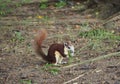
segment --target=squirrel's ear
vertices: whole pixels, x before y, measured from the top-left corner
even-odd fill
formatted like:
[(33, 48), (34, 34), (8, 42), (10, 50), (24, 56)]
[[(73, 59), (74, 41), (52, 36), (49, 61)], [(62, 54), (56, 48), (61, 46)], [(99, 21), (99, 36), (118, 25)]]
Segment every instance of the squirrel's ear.
[(70, 49), (70, 47), (68, 43), (64, 43), (64, 46), (69, 49)]
[(64, 46), (68, 46), (68, 44), (66, 43), (64, 43)]

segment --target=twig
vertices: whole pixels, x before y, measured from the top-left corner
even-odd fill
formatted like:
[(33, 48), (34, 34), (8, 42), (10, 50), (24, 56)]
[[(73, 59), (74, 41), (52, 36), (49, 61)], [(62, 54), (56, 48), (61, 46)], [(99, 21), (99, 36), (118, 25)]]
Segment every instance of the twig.
[(79, 78), (84, 76), (86, 74), (82, 74), (76, 77), (75, 78), (63, 83), (64, 84), (66, 84), (76, 80)]
[(87, 72), (76, 77), (75, 78), (63, 83), (63, 84), (67, 84), (78, 79), (78, 78), (82, 77), (87, 74), (90, 74), (90, 72), (92, 73), (97, 72), (95, 73), (99, 73), (103, 70), (96, 70), (98, 71), (94, 70), (90, 70), (90, 71), (87, 71)]
[(87, 63), (96, 61), (106, 58), (111, 57), (117, 55), (119, 55), (120, 57), (120, 52), (116, 52), (112, 53), (105, 55), (97, 57), (93, 59), (87, 60), (82, 62), (78, 62), (78, 63), (66, 66), (60, 68), (62, 69), (69, 68), (75, 66), (76, 66)]

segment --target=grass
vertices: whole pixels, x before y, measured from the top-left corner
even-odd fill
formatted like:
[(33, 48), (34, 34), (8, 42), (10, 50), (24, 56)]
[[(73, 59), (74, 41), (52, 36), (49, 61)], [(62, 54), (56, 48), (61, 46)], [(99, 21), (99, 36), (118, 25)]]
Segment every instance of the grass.
[[(22, 0), (18, 2), (10, 0), (0, 0), (0, 15), (2, 15), (3, 16), (8, 14), (15, 10), (16, 8), (22, 6), (22, 4), (29, 3), (32, 1), (30, 0)], [(60, 1), (54, 4), (53, 5), (58, 8), (62, 8), (62, 7), (66, 6), (66, 2), (64, 1)], [(49, 0), (43, 0), (39, 1), (42, 2), (39, 7), (41, 8), (39, 9), (44, 9), (48, 8), (48, 4), (46, 2)]]
[(107, 50), (109, 50), (113, 48), (113, 46), (117, 46), (116, 45), (120, 40), (120, 36), (115, 34), (115, 33), (109, 30), (107, 30), (99, 28), (100, 29), (92, 29), (88, 31), (84, 31), (84, 33), (82, 30), (79, 34), (80, 37), (88, 39), (88, 43), (87, 43), (86, 47), (81, 48), (81, 50), (87, 49), (94, 50), (97, 52), (101, 52), (102, 51), (103, 52)]
[(60, 70), (57, 68), (53, 68), (49, 70), (50, 73), (54, 75), (57, 75), (58, 74)]
[(72, 63), (73, 62), (73, 58), (75, 58), (70, 54), (70, 50), (68, 53), (69, 58), (68, 59), (68, 64)]
[(20, 83), (23, 84), (32, 84), (32, 81), (31, 80), (27, 80), (23, 79), (25, 80), (20, 80)]
[(7, 1), (0, 0), (0, 15), (5, 15), (7, 13), (11, 12), (12, 9), (10, 8), (8, 4), (12, 1), (10, 0), (5, 0)]
[(74, 61), (74, 57), (69, 57), (68, 59), (68, 63), (66, 64), (70, 64)]
[(53, 75), (57, 75), (59, 72), (60, 71), (59, 68), (55, 67), (52, 67), (55, 65), (51, 64), (48, 64), (47, 62), (46, 66), (45, 64), (42, 69), (52, 74)]
[(25, 40), (25, 39), (21, 32), (17, 31), (15, 31), (14, 34), (13, 38), (10, 40), (13, 42), (17, 42), (15, 41), (22, 42)]
[(41, 8), (39, 9), (45, 9), (49, 6), (48, 5), (47, 3), (41, 3), (39, 7)]
[[(54, 7), (61, 8), (65, 7), (67, 5), (66, 1), (62, 0), (58, 2), (57, 2), (54, 4), (53, 5)], [(41, 9), (45, 9), (48, 8), (48, 3), (45, 1), (41, 3), (40, 4), (39, 8)]]
[(66, 6), (67, 5), (66, 1), (61, 1), (63, 0), (60, 1), (56, 3), (55, 2), (55, 7), (60, 8), (62, 8)]
[(116, 35), (110, 31), (103, 29), (93, 29), (89, 31), (81, 32), (80, 31), (79, 36), (86, 38), (94, 39), (99, 40), (120, 40), (120, 36)]
[(23, 37), (21, 32), (17, 32), (16, 30), (15, 35), (15, 39), (21, 42), (22, 41), (24, 40), (24, 37)]
[(15, 8), (16, 10), (16, 8), (21, 6), (21, 5), (25, 3), (28, 3), (32, 0), (22, 0), (18, 2), (15, 2), (11, 0), (0, 0), (0, 15), (3, 16), (8, 14), (12, 12), (12, 10), (13, 12)]

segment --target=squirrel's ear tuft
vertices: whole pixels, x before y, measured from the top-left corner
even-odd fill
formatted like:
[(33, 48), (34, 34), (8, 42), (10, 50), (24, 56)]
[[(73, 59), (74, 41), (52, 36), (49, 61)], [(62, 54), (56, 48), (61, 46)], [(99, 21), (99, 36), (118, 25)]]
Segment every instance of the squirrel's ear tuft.
[(64, 46), (68, 48), (69, 46), (69, 44), (68, 43), (64, 43)]
[(68, 43), (64, 43), (64, 46), (69, 49), (70, 49), (70, 47)]
[(64, 43), (64, 46), (67, 46), (67, 43)]

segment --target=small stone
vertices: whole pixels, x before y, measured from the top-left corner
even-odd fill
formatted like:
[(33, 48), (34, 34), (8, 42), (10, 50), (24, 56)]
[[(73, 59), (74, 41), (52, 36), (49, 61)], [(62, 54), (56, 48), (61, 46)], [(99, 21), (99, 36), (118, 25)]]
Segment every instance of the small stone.
[(103, 81), (105, 82), (102, 84), (111, 84), (107, 81)]
[(76, 82), (74, 83), (72, 84), (79, 84)]
[(27, 78), (27, 74), (23, 73), (20, 74), (21, 79), (23, 79)]
[(114, 84), (120, 84), (120, 80), (117, 80), (117, 82), (116, 80)]

